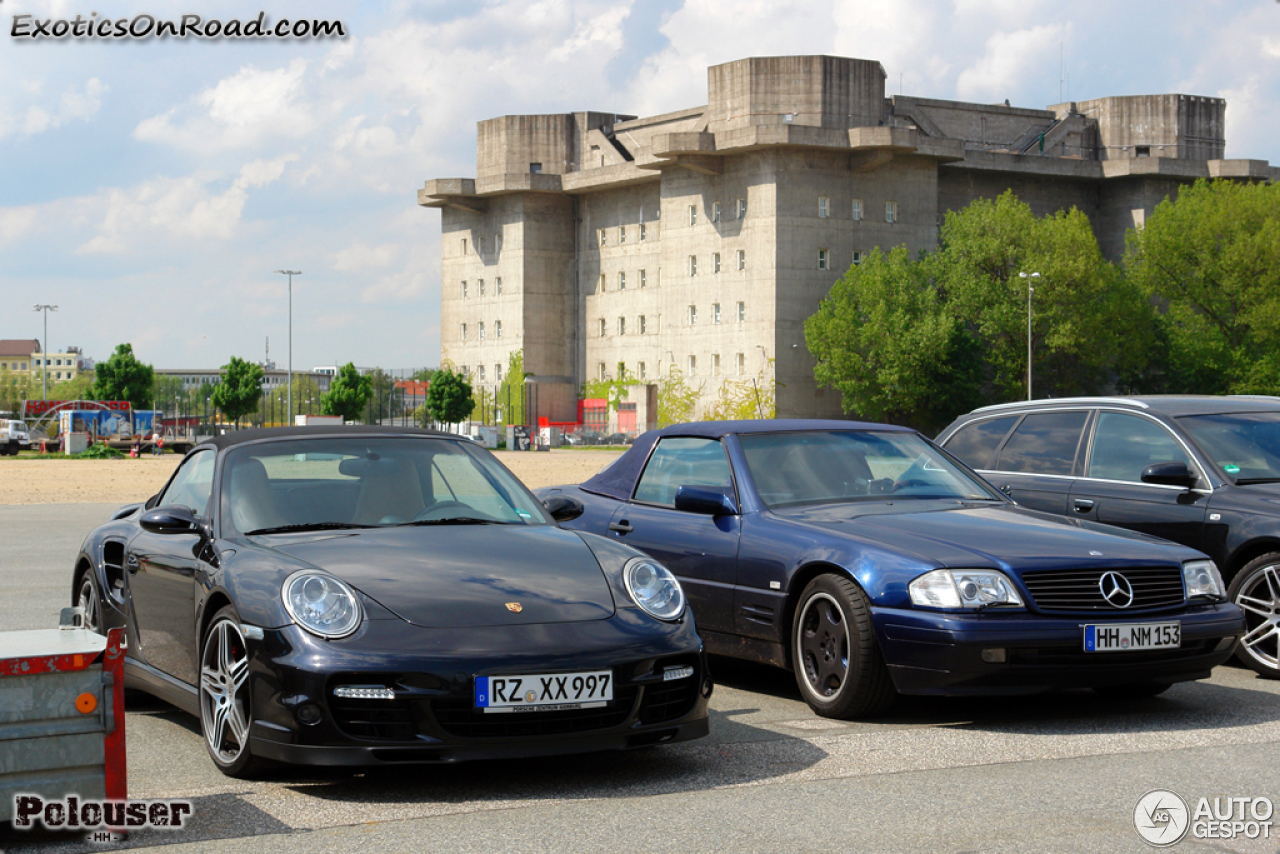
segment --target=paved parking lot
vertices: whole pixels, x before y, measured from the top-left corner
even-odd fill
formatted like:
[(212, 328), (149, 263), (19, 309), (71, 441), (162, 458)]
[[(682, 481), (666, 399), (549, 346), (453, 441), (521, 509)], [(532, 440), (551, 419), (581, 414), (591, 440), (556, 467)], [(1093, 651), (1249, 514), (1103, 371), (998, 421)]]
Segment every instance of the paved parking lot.
[[(164, 845), (165, 852), (206, 851), (304, 852), (353, 851), (983, 851), (1150, 851), (1133, 830), (1133, 806), (1149, 789), (1168, 788), (1187, 799), (1261, 796), (1280, 800), (1280, 685), (1234, 667), (1220, 668), (1211, 681), (1177, 686), (1158, 699), (1124, 703), (1104, 702), (1088, 692), (1067, 692), (1029, 699), (907, 700), (881, 721), (848, 723), (815, 718), (803, 704), (788, 673), (716, 659), (711, 739), (626, 754), (382, 770), (359, 774), (280, 770), (265, 780), (243, 782), (222, 777), (206, 757), (196, 720), (145, 697), (131, 705), (128, 721), (130, 797), (192, 799), (196, 815), (183, 831), (140, 831), (122, 846), (88, 844), (82, 837), (0, 831), (0, 849), (16, 852), (94, 851)], [(69, 599), (69, 569), (82, 537), (113, 505), (0, 506), (0, 628), (48, 628)], [(1173, 851), (1280, 851), (1280, 826), (1274, 839), (1180, 843)]]

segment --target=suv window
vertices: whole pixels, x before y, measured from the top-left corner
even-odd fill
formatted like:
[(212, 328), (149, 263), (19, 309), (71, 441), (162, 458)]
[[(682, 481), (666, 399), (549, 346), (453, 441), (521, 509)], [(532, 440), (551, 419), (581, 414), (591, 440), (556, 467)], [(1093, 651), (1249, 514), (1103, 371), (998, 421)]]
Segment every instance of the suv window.
[(996, 451), (1002, 441), (1018, 418), (1017, 414), (972, 422), (962, 427), (947, 440), (946, 449), (972, 467), (978, 469), (989, 469)]
[(1095, 431), (1086, 477), (1133, 482), (1140, 482), (1143, 469), (1152, 463), (1175, 461), (1183, 462), (1192, 470), (1193, 463), (1182, 447), (1164, 427), (1145, 418), (1124, 413), (1101, 412)]
[(732, 483), (729, 465), (719, 441), (712, 438), (663, 438), (653, 453), (637, 486), (634, 500), (674, 507), (677, 488), (685, 485), (723, 487), (731, 487)]
[(1001, 471), (1061, 475), (1071, 475), (1088, 412), (1082, 411), (1035, 413), (1025, 416), (1002, 450), (996, 468)]

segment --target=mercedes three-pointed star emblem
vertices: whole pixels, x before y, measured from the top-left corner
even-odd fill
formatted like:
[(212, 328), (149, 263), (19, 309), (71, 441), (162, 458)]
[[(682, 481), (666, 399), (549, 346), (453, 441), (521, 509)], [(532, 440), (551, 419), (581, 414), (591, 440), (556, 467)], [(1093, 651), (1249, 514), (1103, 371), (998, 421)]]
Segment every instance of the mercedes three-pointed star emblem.
[(1107, 571), (1100, 577), (1099, 588), (1103, 597), (1106, 602), (1116, 608), (1121, 609), (1129, 607), (1134, 602), (1134, 594), (1132, 584), (1120, 573), (1113, 571)]

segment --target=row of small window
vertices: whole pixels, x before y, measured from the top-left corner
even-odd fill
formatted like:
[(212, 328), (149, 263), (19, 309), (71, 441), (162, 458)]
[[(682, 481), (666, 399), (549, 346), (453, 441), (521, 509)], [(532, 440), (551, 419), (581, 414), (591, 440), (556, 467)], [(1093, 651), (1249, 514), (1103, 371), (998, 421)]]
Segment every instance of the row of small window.
[[(829, 250), (824, 248), (819, 248), (817, 256), (817, 269), (822, 270), (828, 270), (833, 269), (833, 262), (831, 254)], [(860, 250), (853, 250), (851, 254), (851, 265), (859, 265), (862, 260), (862, 254)]]
[[(698, 257), (695, 255), (689, 255), (687, 267), (689, 276), (693, 277), (698, 275)], [(722, 269), (721, 256), (721, 252), (712, 253), (711, 269), (711, 273), (716, 274), (720, 273)], [(741, 271), (746, 269), (746, 255), (745, 250), (739, 249), (736, 253), (736, 269)]]
[[(503, 381), (503, 367), (501, 363), (495, 363), (493, 374), (493, 382), (500, 383)], [(486, 382), (486, 372), (484, 364), (476, 367), (476, 377), (477, 382), (482, 383)], [(460, 372), (469, 379), (472, 375), (469, 365), (460, 365)]]
[[(899, 221), (899, 209), (897, 201), (885, 201), (885, 222), (890, 223), (895, 223)], [(830, 197), (824, 196), (818, 196), (818, 218), (830, 218), (832, 209)], [(862, 221), (864, 217), (863, 199), (852, 199), (851, 217), (855, 221)]]
[(25, 371), (28, 370), (28, 363), (24, 362), (20, 363), (16, 362), (6, 364), (0, 363), (0, 368), (7, 368), (14, 371), (21, 370)]
[[(499, 320), (493, 322), (493, 337), (496, 339), (502, 339), (503, 335), (502, 322)], [(486, 340), (486, 324), (482, 321), (477, 324), (478, 340), (482, 341)], [(463, 342), (468, 340), (469, 330), (467, 322), (460, 325), (460, 338)]]
[[(484, 255), (486, 252), (486, 239), (480, 236), (477, 240), (474, 246), (477, 255)], [(495, 252), (500, 252), (502, 247), (502, 233), (494, 234), (493, 244)], [(461, 255), (466, 256), (468, 253), (468, 238), (461, 238)]]
[[(476, 279), (476, 285), (477, 297), (483, 297), (486, 295), (486, 284), (484, 279)], [(500, 296), (503, 294), (503, 285), (501, 277), (494, 278), (494, 296)], [(460, 284), (460, 295), (462, 299), (467, 299), (469, 295), (469, 288), (467, 280), (463, 280)]]
[[(645, 242), (648, 237), (648, 223), (640, 222), (633, 233), (635, 234), (638, 242)], [(621, 225), (617, 227), (617, 243), (622, 244), (627, 243), (628, 237), (626, 225)], [(603, 246), (608, 245), (608, 229), (599, 229), (599, 245)]]
[[(721, 209), (721, 203), (718, 201), (712, 203), (709, 214), (711, 223), (717, 223), (722, 220)], [(746, 199), (738, 199), (736, 203), (736, 219), (740, 220), (745, 218), (747, 210), (747, 204)], [(688, 206), (688, 225), (696, 225), (698, 221), (698, 208), (696, 204), (692, 204)]]
[[(716, 377), (722, 375), (720, 354), (710, 354), (709, 376)], [(688, 355), (686, 362), (685, 375), (690, 376), (696, 376), (699, 372), (699, 363), (697, 355)], [(735, 353), (735, 366), (736, 374), (740, 376), (745, 375), (745, 353)], [(642, 361), (637, 363), (634, 375), (639, 380), (647, 380), (647, 364)], [(597, 378), (601, 380), (609, 379), (608, 368), (605, 362), (598, 363)], [(619, 363), (619, 370), (625, 370), (625, 363)]]
[[(716, 303), (712, 305), (711, 320), (712, 325), (720, 325), (723, 321), (723, 312), (720, 304)], [(638, 315), (633, 334), (643, 335), (649, 331), (645, 315)], [(627, 317), (618, 316), (616, 323), (617, 335), (624, 336), (628, 334)], [(693, 326), (698, 324), (698, 313), (696, 305), (689, 305), (687, 313), (688, 325)], [(745, 323), (745, 303), (740, 301), (736, 303), (736, 323)], [(608, 335), (608, 321), (604, 318), (598, 318), (598, 336), (602, 338)]]

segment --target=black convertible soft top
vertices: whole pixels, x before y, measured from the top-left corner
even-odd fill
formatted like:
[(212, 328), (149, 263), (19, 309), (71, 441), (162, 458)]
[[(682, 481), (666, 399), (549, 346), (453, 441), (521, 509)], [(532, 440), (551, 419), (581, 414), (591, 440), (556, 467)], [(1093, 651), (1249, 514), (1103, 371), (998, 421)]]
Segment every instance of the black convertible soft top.
[(904, 432), (916, 432), (908, 428), (876, 423), (832, 420), (783, 419), (775, 420), (707, 421), (674, 425), (642, 434), (630, 449), (610, 465), (580, 485), (584, 491), (624, 500), (629, 498), (653, 446), (659, 438), (671, 436), (701, 437), (718, 439), (730, 434), (773, 433), (811, 431), (835, 431), (868, 430)]

